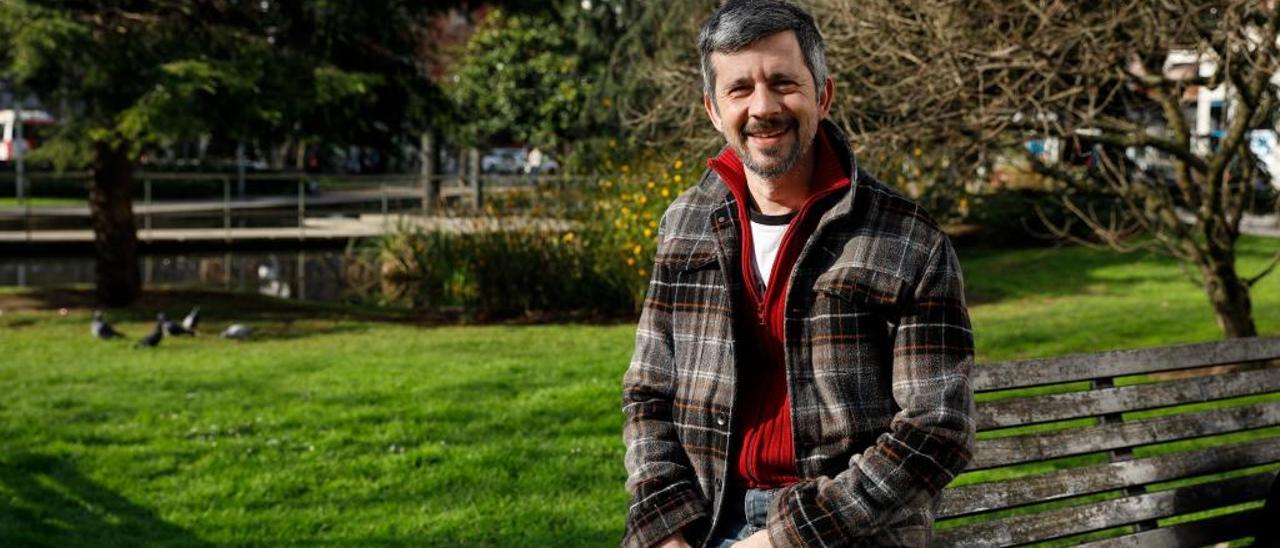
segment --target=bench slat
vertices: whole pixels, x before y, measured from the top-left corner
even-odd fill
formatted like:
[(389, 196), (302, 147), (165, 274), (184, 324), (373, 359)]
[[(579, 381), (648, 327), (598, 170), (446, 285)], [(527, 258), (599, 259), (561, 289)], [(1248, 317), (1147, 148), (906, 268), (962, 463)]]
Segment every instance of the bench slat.
[(1234, 513), (1216, 517), (1138, 533), (1082, 544), (1080, 548), (1135, 548), (1142, 547), (1161, 548), (1171, 546), (1203, 546), (1251, 535), (1258, 521), (1263, 519), (1262, 511), (1257, 510)]
[(1233, 479), (1044, 512), (1032, 515), (1017, 516), (938, 531), (934, 538), (939, 546), (963, 545), (968, 546), (1004, 546), (1056, 538), (1187, 513), (1257, 500), (1264, 498), (1276, 472), (1268, 472)]
[(1266, 402), (1257, 404), (1161, 417), (1148, 420), (1083, 427), (1045, 433), (1006, 437), (979, 441), (974, 452), (975, 457), (967, 469), (975, 470), (1012, 464), (1183, 439), (1270, 426), (1280, 423), (1280, 402)]
[(974, 367), (971, 377), (974, 390), (983, 391), (1023, 387), (1189, 368), (1265, 360), (1280, 358), (1280, 337), (1261, 337), (1165, 347), (1070, 355), (1061, 357), (1003, 362)]
[(1057, 471), (1019, 479), (970, 485), (944, 490), (939, 516), (952, 517), (1107, 491), (1116, 489), (1238, 469), (1280, 461), (1280, 438), (1272, 438), (1235, 444), (1210, 447), (1193, 451)]
[(1137, 385), (985, 402), (977, 406), (975, 417), (978, 429), (982, 430), (1130, 411), (1270, 392), (1280, 391), (1280, 368), (1269, 368)]

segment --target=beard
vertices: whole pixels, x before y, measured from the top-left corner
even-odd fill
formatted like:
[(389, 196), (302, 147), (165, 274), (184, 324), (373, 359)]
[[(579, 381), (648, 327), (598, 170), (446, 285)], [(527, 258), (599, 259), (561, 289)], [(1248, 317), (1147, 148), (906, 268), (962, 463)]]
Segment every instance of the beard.
[[(746, 169), (767, 180), (774, 179), (792, 170), (800, 160), (812, 142), (814, 135), (802, 136), (802, 129), (796, 118), (789, 116), (774, 117), (749, 121), (738, 133), (738, 138), (730, 143)], [(778, 130), (797, 132), (789, 147), (784, 143), (762, 149), (754, 156), (747, 144), (748, 136), (753, 134), (770, 133)]]

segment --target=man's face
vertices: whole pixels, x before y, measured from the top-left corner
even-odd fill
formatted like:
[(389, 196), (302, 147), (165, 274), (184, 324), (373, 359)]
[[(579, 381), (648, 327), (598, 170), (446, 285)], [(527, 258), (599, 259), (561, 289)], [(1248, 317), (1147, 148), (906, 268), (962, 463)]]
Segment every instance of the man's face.
[(814, 139), (820, 120), (828, 114), (834, 91), (833, 81), (828, 78), (824, 84), (821, 100), (794, 33), (787, 31), (767, 36), (743, 50), (732, 53), (713, 53), (710, 58), (715, 76), (713, 97), (704, 97), (704, 105), (714, 125), (737, 154), (747, 169), (765, 179), (774, 179), (790, 171), (808, 150)]

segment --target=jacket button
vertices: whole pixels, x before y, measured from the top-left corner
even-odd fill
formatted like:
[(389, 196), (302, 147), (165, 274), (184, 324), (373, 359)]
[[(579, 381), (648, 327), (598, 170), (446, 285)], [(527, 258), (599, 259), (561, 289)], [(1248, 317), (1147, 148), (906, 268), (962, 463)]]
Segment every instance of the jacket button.
[(720, 426), (724, 426), (727, 422), (725, 416), (722, 414), (717, 414), (715, 420), (716, 420), (716, 424)]
[(728, 221), (727, 217), (723, 215), (718, 215), (715, 221), (719, 224), (723, 224), (727, 222)]

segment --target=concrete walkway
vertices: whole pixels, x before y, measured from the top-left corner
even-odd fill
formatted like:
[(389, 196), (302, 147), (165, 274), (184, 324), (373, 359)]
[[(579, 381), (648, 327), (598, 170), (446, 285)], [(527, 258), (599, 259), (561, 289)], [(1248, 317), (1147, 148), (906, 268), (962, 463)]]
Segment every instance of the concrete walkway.
[[(134, 201), (133, 208), (135, 216), (155, 215), (175, 215), (197, 213), (214, 213), (226, 210), (234, 211), (299, 207), (299, 199), (296, 195), (254, 197), (225, 201), (219, 200), (199, 200), (157, 201), (147, 204), (140, 200)], [(314, 195), (305, 195), (301, 203), (307, 207), (335, 206), (379, 202), (383, 200), (421, 200), (423, 192), (419, 189), (400, 187), (389, 187), (382, 189), (332, 191)], [(32, 217), (60, 217), (87, 218), (90, 214), (88, 204), (63, 206), (34, 206), (29, 209), (18, 206), (0, 206), (0, 220), (25, 218), (29, 213)], [(444, 198), (469, 193), (469, 189), (441, 189)]]
[[(1247, 213), (1241, 218), (1240, 229), (1241, 233), (1249, 235), (1274, 238), (1280, 238), (1280, 217), (1275, 214), (1259, 215), (1252, 215)], [(1177, 209), (1177, 217), (1186, 224), (1195, 224), (1195, 218), (1192, 213), (1183, 209)]]
[[(540, 230), (550, 232), (562, 232), (572, 229), (573, 223), (561, 219), (522, 217), (494, 218), (426, 217), (417, 215), (377, 214), (362, 214), (358, 218), (330, 217), (306, 218), (303, 227), (137, 229), (138, 239), (144, 243), (221, 242), (227, 243), (277, 241), (346, 240), (380, 236), (402, 227), (431, 231), (463, 233), (505, 230)], [(94, 236), (93, 230), (42, 230), (29, 232), (20, 231), (0, 232), (0, 246), (9, 247), (28, 244), (92, 244)]]

